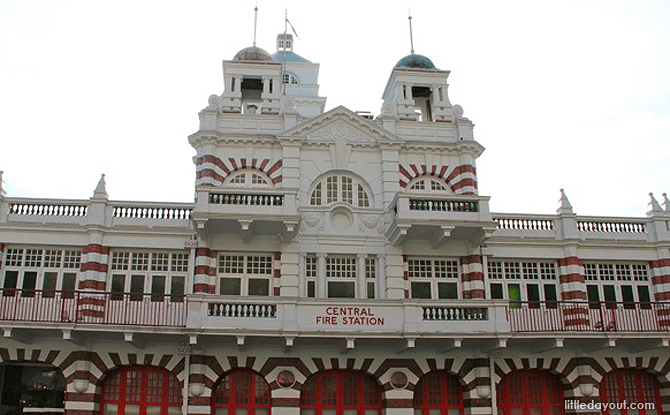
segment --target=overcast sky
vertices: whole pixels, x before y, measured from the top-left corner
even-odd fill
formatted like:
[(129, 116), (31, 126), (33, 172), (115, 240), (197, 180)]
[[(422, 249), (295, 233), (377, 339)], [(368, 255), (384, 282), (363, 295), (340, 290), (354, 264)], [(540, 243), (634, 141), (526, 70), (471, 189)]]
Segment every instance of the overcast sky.
[[(564, 187), (576, 213), (583, 215), (645, 216), (651, 191), (660, 202), (670, 187), (670, 2), (637, 0), (483, 1), (337, 1), (259, 0), (257, 45), (274, 53), (276, 34), (284, 30), (284, 8), (299, 36), (293, 51), (320, 65), (320, 94), (327, 97), (326, 110), (338, 105), (379, 114), (383, 89), (394, 64), (410, 50), (407, 15), (411, 5), (416, 52), (428, 56), (439, 69), (451, 70), (449, 93), (452, 104), (460, 104), (475, 126), (475, 138), (487, 149), (477, 162), (480, 194), (491, 196), (491, 211), (552, 214), (558, 206), (559, 190)], [(195, 167), (187, 137), (198, 129), (197, 113), (207, 105), (207, 96), (223, 92), (221, 60), (228, 60), (253, 41), (253, 1), (116, 1), (0, 0), (0, 163), (9, 197), (90, 198), (102, 172), (106, 174), (108, 194), (111, 200), (192, 201)]]

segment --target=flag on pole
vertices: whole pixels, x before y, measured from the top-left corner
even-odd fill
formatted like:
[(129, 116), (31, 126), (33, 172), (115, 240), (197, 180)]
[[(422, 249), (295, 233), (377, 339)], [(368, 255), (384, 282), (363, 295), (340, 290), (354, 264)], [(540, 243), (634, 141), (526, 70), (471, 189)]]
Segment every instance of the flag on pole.
[(296, 31), (293, 26), (288, 19), (289, 18), (286, 18), (286, 22), (290, 27), (292, 31), (295, 35), (297, 37), (299, 37)]

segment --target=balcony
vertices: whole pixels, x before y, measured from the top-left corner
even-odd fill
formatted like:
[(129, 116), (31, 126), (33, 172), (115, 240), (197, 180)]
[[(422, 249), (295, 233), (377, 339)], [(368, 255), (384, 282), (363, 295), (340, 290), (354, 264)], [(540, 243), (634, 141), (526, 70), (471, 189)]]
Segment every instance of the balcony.
[(611, 332), (631, 332), (635, 333), (648, 332), (670, 332), (670, 303), (663, 303), (567, 302), (541, 302), (510, 302), (506, 309), (507, 317), (512, 332)]
[(203, 187), (198, 190), (198, 198), (192, 217), (200, 232), (223, 234), (238, 233), (246, 243), (254, 235), (275, 235), (282, 234), (291, 237), (296, 229), (299, 219), (295, 205), (295, 195), (279, 190), (234, 190), (210, 189)]
[(486, 239), (495, 229), (496, 223), (492, 221), (488, 206), (489, 198), (475, 195), (424, 195), (399, 193), (392, 204), (393, 209), (390, 213), (393, 219), (387, 231), (387, 236), (396, 246), (407, 240), (428, 240), (433, 247), (438, 247), (447, 240), (469, 243), (474, 246), (478, 245)]
[(187, 313), (188, 303), (186, 296), (179, 296), (155, 294), (148, 294), (71, 291), (48, 291), (4, 288), (0, 290), (0, 321), (11, 322), (92, 324), (131, 326), (171, 327), (185, 327)]

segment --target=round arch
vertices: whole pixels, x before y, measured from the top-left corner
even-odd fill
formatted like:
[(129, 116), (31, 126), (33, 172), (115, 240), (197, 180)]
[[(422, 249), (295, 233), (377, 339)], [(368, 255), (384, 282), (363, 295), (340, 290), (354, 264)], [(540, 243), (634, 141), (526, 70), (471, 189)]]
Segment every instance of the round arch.
[(428, 174), (422, 174), (412, 179), (405, 188), (406, 192), (446, 194), (453, 194), (450, 184), (445, 180), (436, 176)]
[(264, 377), (251, 369), (239, 368), (230, 371), (218, 381), (213, 391), (211, 402), (213, 415), (241, 414), (252, 415), (269, 415), (272, 402), (270, 386)]
[(457, 377), (443, 370), (434, 370), (423, 375), (419, 380), (414, 388), (413, 405), (415, 415), (463, 415), (463, 388)]
[(181, 414), (182, 404), (182, 389), (179, 381), (173, 373), (164, 368), (152, 366), (134, 365), (136, 366), (123, 366), (114, 370), (107, 375), (102, 383), (101, 391), (100, 414), (105, 415), (135, 414), (144, 415), (172, 415)]
[(644, 370), (636, 369), (615, 369), (604, 375), (599, 386), (601, 403), (617, 404), (630, 403), (646, 405), (651, 404), (652, 407), (631, 408), (617, 407), (620, 411), (621, 415), (635, 414), (644, 415), (654, 415), (662, 413), (661, 407), (662, 403), (660, 395), (660, 385), (656, 377), (652, 374)]
[(381, 415), (382, 409), (382, 389), (378, 381), (369, 374), (360, 371), (335, 369), (315, 373), (306, 379), (301, 389), (300, 401), (301, 415)]
[(231, 171), (224, 179), (222, 183), (222, 187), (241, 188), (270, 188), (274, 187), (272, 180), (267, 174), (266, 172), (254, 167), (244, 167), (246, 168), (241, 168)]
[(559, 415), (564, 413), (564, 394), (565, 386), (558, 377), (546, 370), (525, 369), (511, 371), (505, 375), (497, 385), (497, 400), (498, 414), (503, 415)]
[(331, 205), (335, 203), (344, 203), (355, 207), (372, 208), (374, 204), (371, 188), (365, 179), (357, 174), (348, 171), (336, 170), (330, 170), (320, 175), (310, 184), (307, 196), (307, 203), (311, 206), (324, 206)]

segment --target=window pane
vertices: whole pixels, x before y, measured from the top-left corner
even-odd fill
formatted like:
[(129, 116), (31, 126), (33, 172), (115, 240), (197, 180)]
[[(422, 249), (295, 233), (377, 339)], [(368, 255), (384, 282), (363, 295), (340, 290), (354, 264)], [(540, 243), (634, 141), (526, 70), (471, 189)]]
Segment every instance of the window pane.
[(171, 280), (171, 291), (170, 289), (171, 297), (171, 302), (182, 302), (185, 292), (185, 278), (182, 276), (173, 276)]
[(595, 309), (599, 308), (600, 306), (600, 297), (599, 293), (598, 286), (594, 285), (587, 285), (587, 295), (590, 305), (589, 303), (590, 308)]
[(355, 298), (355, 282), (346, 282), (332, 281), (328, 283), (328, 297), (333, 298)]
[(643, 286), (639, 285), (641, 286), (637, 286), (639, 303), (640, 302), (641, 304), (641, 308), (645, 308), (647, 309), (651, 307), (650, 300), (650, 296), (649, 289), (647, 286)]
[(375, 284), (372, 282), (368, 282), (367, 285), (367, 298), (370, 299), (374, 299), (375, 297)]
[(37, 272), (33, 271), (24, 272), (23, 283), (23, 287), (22, 285), (23, 290), (22, 297), (34, 297), (34, 291), (36, 286)]
[(307, 297), (311, 297), (311, 298), (315, 297), (315, 281), (308, 281), (307, 284)]
[(123, 300), (123, 293), (125, 289), (125, 275), (113, 275), (111, 287), (112, 296), (111, 294), (111, 300)]
[(539, 301), (540, 299), (539, 290), (539, 286), (536, 284), (529, 284), (525, 287), (527, 288), (527, 297), (528, 301)]
[(269, 294), (269, 279), (255, 279), (251, 278), (249, 281), (249, 295), (253, 295), (268, 296)]
[(430, 282), (411, 282), (411, 298), (424, 298), (431, 299), (431, 291)]
[(628, 309), (634, 309), (635, 307), (634, 300), (633, 287), (630, 285), (623, 285), (622, 287), (621, 285), (622, 300), (624, 303), (624, 307)]
[(151, 289), (152, 297), (152, 301), (163, 301), (163, 295), (165, 292), (165, 276), (159, 275), (153, 275), (152, 278), (152, 284)]
[(544, 294), (547, 308), (557, 308), (558, 306), (557, 301), (557, 297), (556, 286), (554, 285), (544, 285)]
[(491, 293), (491, 298), (494, 299), (503, 299), (503, 288), (502, 284), (492, 284), (490, 285)]
[(42, 296), (46, 298), (54, 297), (56, 288), (57, 276), (57, 272), (44, 272), (44, 279), (42, 287), (43, 292)]
[(144, 292), (144, 283), (145, 275), (131, 275), (131, 283), (130, 292), (134, 295), (131, 295), (131, 301), (140, 301)]
[(240, 295), (241, 280), (238, 278), (220, 278), (220, 294), (225, 295)]
[(457, 283), (438, 283), (438, 294), (440, 299), (458, 299), (458, 294)]

